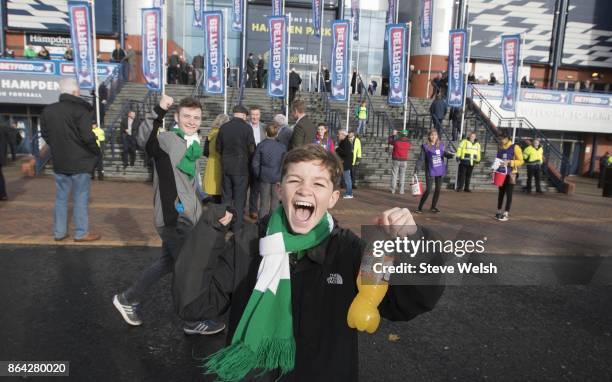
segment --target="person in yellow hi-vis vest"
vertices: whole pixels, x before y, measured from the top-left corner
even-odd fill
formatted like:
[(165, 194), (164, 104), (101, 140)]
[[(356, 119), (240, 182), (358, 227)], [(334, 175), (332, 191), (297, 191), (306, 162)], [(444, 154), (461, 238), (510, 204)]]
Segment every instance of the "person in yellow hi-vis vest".
[(368, 109), (366, 103), (366, 101), (362, 101), (360, 105), (355, 110), (355, 117), (358, 119), (358, 123), (357, 134), (361, 136), (361, 135), (365, 133), (366, 129), (366, 126), (368, 118)]
[(358, 135), (356, 135), (354, 131), (350, 131), (348, 135), (349, 140), (353, 146), (353, 159), (351, 173), (352, 187), (353, 189), (357, 188), (355, 181), (357, 177), (358, 171), (358, 167), (359, 167), (362, 155), (362, 148), (361, 141)]
[(93, 132), (96, 137), (96, 142), (100, 149), (100, 155), (92, 173), (91, 177), (92, 181), (95, 177), (95, 172), (97, 169), (98, 175), (98, 180), (104, 180), (104, 171), (103, 164), (105, 141), (105, 133), (103, 129), (99, 127), (96, 123), (92, 123), (92, 128)]
[(523, 156), (527, 169), (528, 176), (527, 185), (525, 190), (527, 193), (531, 193), (531, 188), (532, 180), (535, 176), (535, 187), (537, 193), (542, 193), (540, 182), (540, 175), (541, 167), (543, 163), (543, 148), (540, 144), (540, 142), (538, 139), (534, 139), (532, 143), (526, 147), (523, 151)]
[(467, 192), (471, 192), (470, 187), (470, 182), (474, 166), (480, 162), (481, 158), (481, 146), (477, 140), (475, 132), (471, 132), (467, 138), (462, 140), (456, 153), (456, 157), (459, 162), (458, 177), (456, 191), (459, 192), (463, 191)]

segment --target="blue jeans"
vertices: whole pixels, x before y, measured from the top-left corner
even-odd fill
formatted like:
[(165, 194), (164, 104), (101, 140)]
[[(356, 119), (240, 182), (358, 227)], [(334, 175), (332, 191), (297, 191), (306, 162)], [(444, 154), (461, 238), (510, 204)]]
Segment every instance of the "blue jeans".
[(351, 171), (349, 170), (344, 170), (343, 173), (343, 177), (346, 189), (346, 191), (345, 195), (349, 195), (352, 196), (352, 188)]
[(54, 234), (55, 238), (61, 238), (67, 235), (68, 215), (68, 201), (71, 189), (73, 193), (73, 220), (75, 227), (74, 239), (80, 239), (84, 237), (88, 234), (88, 205), (91, 180), (89, 172), (71, 175), (59, 174), (55, 174), (56, 192), (54, 219)]
[(359, 119), (357, 131), (358, 136), (359, 135), (361, 135), (366, 132), (365, 131), (367, 122), (367, 119)]

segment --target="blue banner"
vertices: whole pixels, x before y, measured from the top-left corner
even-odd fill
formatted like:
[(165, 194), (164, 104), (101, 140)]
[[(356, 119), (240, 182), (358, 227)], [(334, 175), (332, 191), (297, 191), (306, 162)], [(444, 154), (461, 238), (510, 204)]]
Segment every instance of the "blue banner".
[(286, 97), (287, 83), (287, 20), (285, 16), (273, 16), (268, 18), (268, 25), (270, 41), (270, 51), (268, 63), (268, 81), (267, 85), (269, 97), (282, 98)]
[(421, 47), (431, 47), (432, 37), (433, 15), (433, 6), (434, 8), (433, 0), (422, 0), (421, 3), (420, 29), (420, 39)]
[(510, 111), (515, 111), (516, 107), (517, 97), (519, 68), (520, 62), (520, 43), (521, 45), (520, 35), (506, 35), (502, 36), (502, 65), (504, 76), (503, 94), (500, 107), (505, 110)]
[[(75, 76), (75, 64), (71, 62), (56, 60), (30, 60), (8, 59), (0, 59), (0, 74), (5, 73), (24, 74), (51, 75)], [(116, 70), (118, 70), (119, 64), (105, 63), (98, 63), (97, 70), (99, 82), (110, 75)]]
[(448, 78), (448, 86), (447, 103), (449, 107), (463, 108), (465, 89), (465, 77), (466, 49), (466, 44), (467, 32), (463, 29), (451, 30), (449, 33)]
[(353, 40), (357, 41), (358, 39), (359, 41), (359, 27), (360, 15), (359, 0), (351, 0), (351, 16), (353, 20), (353, 26), (352, 24), (353, 32)]
[(193, 27), (200, 28), (201, 30), (202, 26), (202, 11), (203, 13), (202, 6), (202, 0), (194, 0), (193, 11)]
[(348, 89), (350, 80), (349, 75), (350, 67), (350, 40), (351, 36), (350, 31), (351, 27), (349, 21), (345, 20), (335, 20), (332, 24), (332, 50), (331, 55), (332, 59), (331, 64), (331, 101), (346, 101), (348, 96)]
[(281, 0), (272, 0), (272, 16), (279, 16), (283, 15), (283, 1)]
[(142, 69), (146, 82), (147, 88), (151, 90), (158, 91), (162, 91), (163, 72), (161, 42), (161, 10), (158, 8), (146, 8), (142, 10)]
[(314, 34), (319, 37), (321, 36), (321, 5), (323, 0), (312, 0), (312, 10), (313, 18), (312, 16), (313, 22)]
[(94, 59), (94, 52), (92, 44), (91, 13), (91, 6), (89, 2), (69, 2), (70, 25), (76, 77), (80, 88), (90, 90), (95, 88)]
[(242, 32), (243, 28), (242, 24), (243, 14), (243, 0), (232, 0), (232, 21), (231, 26), (232, 30), (238, 32)]
[(386, 24), (392, 24), (397, 21), (395, 20), (397, 9), (397, 0), (388, 0), (388, 9), (386, 15)]
[(4, 27), (4, 17), (5, 19), (4, 12), (4, 8), (1, 1), (0, 2), (0, 55), (3, 55), (5, 51), (5, 45), (4, 40), (5, 42)]
[(219, 11), (203, 12), (205, 31), (205, 84), (204, 88), (205, 92), (213, 94), (223, 94), (225, 90), (225, 72), (224, 67), (225, 63), (224, 46), (223, 14)]
[(405, 24), (392, 24), (388, 26), (388, 36), (387, 45), (390, 65), (389, 82), (390, 88), (388, 98), (388, 103), (392, 105), (403, 105), (405, 101), (406, 73), (406, 69), (407, 29)]

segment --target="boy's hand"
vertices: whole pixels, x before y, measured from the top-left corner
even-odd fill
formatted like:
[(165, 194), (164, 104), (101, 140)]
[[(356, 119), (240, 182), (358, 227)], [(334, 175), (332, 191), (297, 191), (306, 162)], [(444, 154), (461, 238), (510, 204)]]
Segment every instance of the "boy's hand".
[(165, 94), (162, 94), (159, 104), (159, 105), (162, 109), (167, 111), (172, 106), (173, 102), (173, 98)]
[(227, 211), (226, 211), (224, 216), (220, 219), (218, 220), (221, 225), (226, 226), (230, 223), (233, 217), (233, 215), (231, 212)]
[(392, 236), (403, 237), (411, 235), (417, 231), (417, 227), (413, 217), (407, 208), (402, 208), (396, 207), (385, 211), (377, 217), (376, 222), (379, 225), (384, 226), (387, 233)]

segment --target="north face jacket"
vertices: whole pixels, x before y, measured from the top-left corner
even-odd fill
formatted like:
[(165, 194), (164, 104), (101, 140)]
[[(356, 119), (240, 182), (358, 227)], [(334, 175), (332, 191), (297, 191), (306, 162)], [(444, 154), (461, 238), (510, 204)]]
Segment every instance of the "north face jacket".
[[(309, 250), (301, 260), (291, 259), (292, 316), (296, 350), (295, 367), (293, 371), (282, 377), (280, 381), (351, 381), (358, 381), (358, 331), (347, 326), (347, 311), (357, 293), (356, 280), (365, 243), (349, 230), (341, 228), (336, 223), (327, 240)], [(182, 319), (192, 321), (218, 316), (230, 310), (229, 316), (227, 342), (231, 340), (255, 285), (261, 257), (259, 253), (259, 239), (265, 235), (266, 219), (258, 224), (246, 224), (226, 242), (224, 229), (217, 220), (225, 214), (225, 205), (214, 205), (204, 212), (200, 220), (185, 242), (175, 265), (173, 288), (175, 308)], [(444, 291), (442, 286), (419, 285), (415, 286), (391, 286), (379, 307), (381, 316), (393, 321), (406, 321), (432, 309)], [(426, 229), (420, 229), (412, 236), (419, 239), (431, 237)], [(441, 264), (441, 257), (437, 255), (426, 258), (430, 263)], [(256, 378), (257, 381), (274, 381), (276, 377), (270, 373), (263, 378)]]

